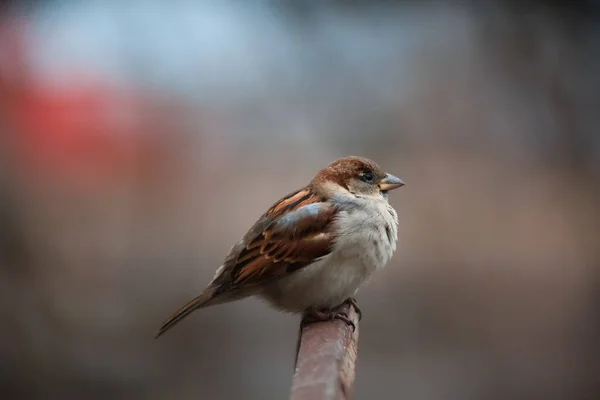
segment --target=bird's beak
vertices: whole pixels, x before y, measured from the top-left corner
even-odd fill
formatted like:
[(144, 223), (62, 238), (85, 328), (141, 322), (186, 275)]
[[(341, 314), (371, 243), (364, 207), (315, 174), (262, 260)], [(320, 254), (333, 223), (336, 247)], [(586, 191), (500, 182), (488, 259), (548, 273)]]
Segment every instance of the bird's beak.
[(405, 185), (405, 183), (399, 178), (395, 176), (388, 173), (384, 179), (380, 181), (379, 185), (378, 185), (380, 189), (381, 190), (386, 192), (400, 187)]

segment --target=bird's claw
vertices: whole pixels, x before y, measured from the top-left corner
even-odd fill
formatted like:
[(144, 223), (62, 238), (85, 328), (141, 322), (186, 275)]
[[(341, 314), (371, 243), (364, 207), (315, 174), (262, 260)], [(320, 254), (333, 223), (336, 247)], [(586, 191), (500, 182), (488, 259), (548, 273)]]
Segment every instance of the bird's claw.
[(349, 298), (343, 303), (348, 304), (351, 306), (355, 309), (355, 313), (357, 314), (359, 322), (362, 318), (362, 312), (357, 303), (356, 299), (351, 297), (352, 298)]
[(333, 310), (331, 311), (309, 309), (305, 314), (302, 320), (302, 327), (313, 322), (332, 321), (336, 319), (340, 320), (344, 322), (353, 329), (353, 333), (356, 329), (356, 326), (352, 320), (349, 317), (347, 313)]
[(354, 323), (348, 316), (345, 312), (334, 312), (333, 315), (332, 319), (338, 319), (344, 322), (353, 329), (353, 333), (356, 329), (356, 325)]

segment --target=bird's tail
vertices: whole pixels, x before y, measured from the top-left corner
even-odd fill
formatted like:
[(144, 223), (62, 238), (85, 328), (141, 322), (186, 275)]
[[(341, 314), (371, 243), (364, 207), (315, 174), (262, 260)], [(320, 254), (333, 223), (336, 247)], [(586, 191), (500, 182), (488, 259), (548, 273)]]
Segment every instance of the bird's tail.
[(192, 300), (172, 314), (163, 324), (160, 328), (158, 333), (155, 338), (157, 338), (163, 334), (194, 311), (212, 304), (211, 300), (213, 300), (215, 291), (209, 287), (201, 294)]

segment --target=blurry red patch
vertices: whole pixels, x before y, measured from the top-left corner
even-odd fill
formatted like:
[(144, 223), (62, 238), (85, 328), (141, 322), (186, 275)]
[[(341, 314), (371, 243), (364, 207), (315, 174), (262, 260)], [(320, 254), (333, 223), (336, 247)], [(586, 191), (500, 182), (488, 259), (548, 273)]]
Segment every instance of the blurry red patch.
[(68, 180), (73, 183), (88, 183), (92, 185), (107, 183), (134, 169), (136, 160), (144, 150), (144, 139), (142, 135), (140, 105), (129, 96), (113, 92), (104, 86), (72, 85), (68, 90), (32, 90), (21, 92), (15, 102), (8, 108), (9, 112), (7, 116), (11, 126), (13, 150), (20, 166), (30, 179), (51, 179)]

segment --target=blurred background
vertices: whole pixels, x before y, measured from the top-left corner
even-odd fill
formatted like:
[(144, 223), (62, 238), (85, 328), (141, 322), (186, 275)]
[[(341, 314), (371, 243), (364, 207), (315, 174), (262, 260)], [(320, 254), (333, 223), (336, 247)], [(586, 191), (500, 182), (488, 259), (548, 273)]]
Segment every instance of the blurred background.
[(260, 301), (251, 299), (200, 311), (161, 339), (152, 339), (163, 319), (205, 287), (231, 246), (275, 200), (306, 183), (321, 168), (342, 155), (362, 155), (373, 159), (408, 183), (389, 197), (400, 216), (400, 245), (394, 259), (357, 295), (363, 314), (355, 395), (359, 399), (596, 399), (600, 391), (600, 133), (600, 1), (483, 1), (479, 2), (341, 1), (40, 1), (3, 3), (0, 13), (0, 373), (1, 399), (286, 399), (291, 382), (299, 318), (274, 311)]

